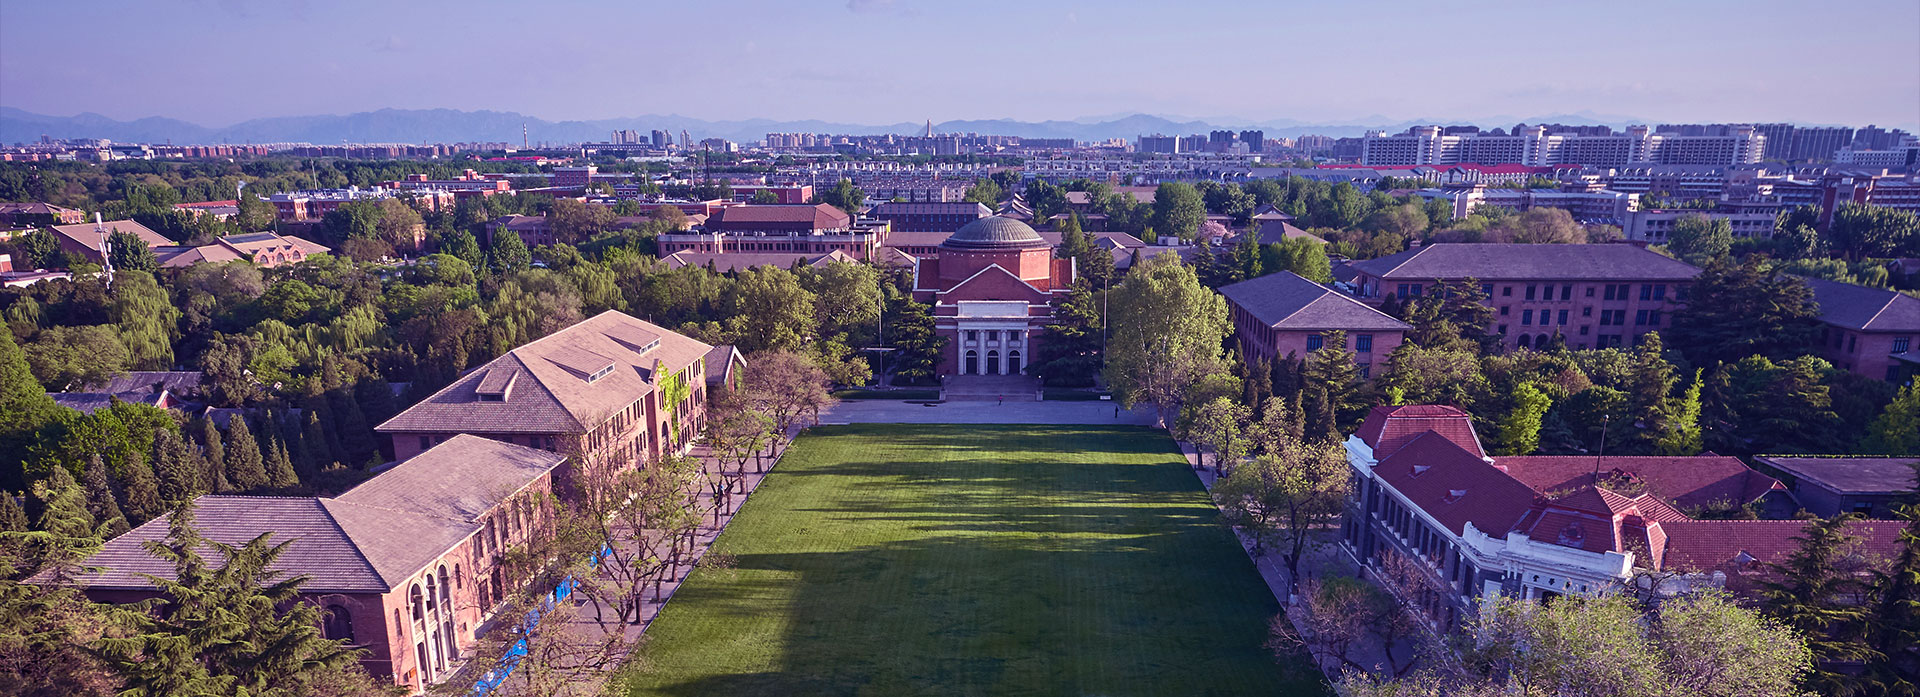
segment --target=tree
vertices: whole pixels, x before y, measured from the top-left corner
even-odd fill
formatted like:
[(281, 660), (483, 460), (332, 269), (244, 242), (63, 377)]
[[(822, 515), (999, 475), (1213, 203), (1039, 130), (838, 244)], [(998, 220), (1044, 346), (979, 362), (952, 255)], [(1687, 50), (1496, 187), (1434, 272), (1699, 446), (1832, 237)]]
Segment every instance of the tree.
[(1900, 389), (1896, 397), (1868, 427), (1866, 436), (1861, 441), (1859, 450), (1864, 453), (1891, 455), (1920, 455), (1920, 384), (1910, 383)]
[(471, 230), (464, 226), (441, 236), (439, 249), (440, 253), (452, 256), (466, 262), (471, 267), (476, 269), (480, 267), (483, 260), (482, 252)]
[(159, 483), (144, 451), (136, 451), (129, 454), (125, 467), (125, 474), (122, 480), (123, 499), (122, 508), (130, 526), (138, 526), (159, 515), (166, 509), (166, 504), (160, 493)]
[(800, 284), (798, 277), (794, 272), (772, 266), (761, 266), (741, 272), (733, 287), (733, 292), (726, 298), (725, 309), (730, 315), (726, 322), (729, 334), (743, 352), (751, 353), (770, 350), (789, 351), (805, 351), (810, 341), (818, 336), (815, 314), (816, 296)]
[(1330, 576), (1324, 579), (1306, 579), (1300, 585), (1299, 602), (1271, 621), (1269, 648), (1280, 656), (1299, 648), (1306, 649), (1323, 671), (1370, 673), (1377, 667), (1360, 661), (1366, 647), (1379, 645), (1387, 652), (1391, 669), (1409, 668), (1416, 664), (1409, 662), (1403, 666), (1392, 660), (1391, 652), (1396, 639), (1414, 629), (1414, 622), (1395, 600), (1367, 581), (1345, 576)]
[(87, 491), (75, 480), (65, 467), (53, 467), (47, 477), (33, 484), (31, 492), (39, 513), (32, 527), (36, 534), (31, 539), (36, 553), (29, 556), (31, 567), (52, 568), (57, 582), (65, 583), (69, 573), (78, 570), (79, 563), (96, 549), (112, 521), (98, 521), (90, 510)]
[(946, 339), (937, 334), (934, 319), (928, 305), (915, 302), (910, 296), (900, 295), (894, 302), (887, 329), (891, 337), (894, 383), (912, 385), (933, 383), (937, 377), (937, 371)]
[(246, 419), (236, 416), (229, 421), (224, 448), (224, 466), (227, 478), (237, 490), (245, 492), (253, 491), (266, 487), (269, 483), (269, 478), (259, 445), (248, 429)]
[(1584, 228), (1573, 220), (1570, 211), (1558, 208), (1535, 207), (1494, 224), (1486, 232), (1487, 241), (1538, 244), (1576, 244), (1585, 242), (1586, 236)]
[(1197, 232), (1201, 223), (1206, 220), (1206, 210), (1201, 196), (1192, 185), (1181, 182), (1169, 182), (1158, 185), (1153, 203), (1152, 228), (1158, 235), (1178, 237), (1182, 240), (1191, 240)]
[(137, 271), (117, 272), (112, 290), (113, 296), (109, 312), (129, 352), (129, 367), (138, 370), (168, 370), (174, 367), (173, 341), (177, 336), (177, 323), (181, 315), (165, 289), (160, 286), (152, 275)]
[(1519, 384), (1513, 391), (1514, 408), (1499, 422), (1499, 437), (1502, 455), (1529, 455), (1539, 448), (1541, 422), (1553, 401), (1531, 382)]
[(257, 349), (257, 342), (250, 336), (215, 333), (201, 357), (200, 364), (203, 376), (202, 382), (204, 390), (212, 403), (220, 407), (239, 407), (264, 396), (263, 390), (249, 369)]
[(784, 438), (803, 416), (830, 404), (832, 399), (827, 390), (829, 379), (821, 369), (804, 355), (787, 351), (766, 351), (751, 356), (743, 373), (742, 386), (753, 409), (771, 418), (778, 437)]
[(1920, 647), (1920, 504), (1897, 508), (1898, 515), (1909, 522), (1899, 534), (1899, 549), (1890, 568), (1876, 574), (1876, 592), (1870, 620), (1868, 640), (1875, 654), (1867, 666), (1867, 676), (1888, 689), (1890, 694), (1911, 695), (1920, 690), (1920, 656), (1915, 653)]
[(1704, 447), (1703, 434), (1701, 424), (1703, 379), (1701, 370), (1696, 369), (1693, 378), (1682, 395), (1671, 400), (1668, 409), (1667, 429), (1659, 435), (1655, 445), (1655, 451), (1662, 455), (1679, 456), (1690, 456), (1699, 454)]
[(870, 338), (880, 315), (882, 304), (879, 272), (870, 265), (845, 262), (833, 262), (823, 266), (811, 268), (800, 275), (802, 286), (812, 293), (818, 333), (823, 336), (842, 334)]
[(1335, 432), (1312, 435), (1328, 437), (1335, 441), (1341, 440), (1340, 433), (1350, 430), (1365, 414), (1369, 406), (1363, 397), (1358, 367), (1354, 363), (1354, 353), (1348, 349), (1345, 332), (1336, 330), (1324, 333), (1322, 347), (1310, 353), (1302, 375), (1309, 397), (1306, 409), (1314, 418), (1334, 423), (1338, 427)]
[(1262, 274), (1289, 271), (1317, 283), (1332, 283), (1330, 260), (1326, 257), (1325, 243), (1301, 238), (1291, 238), (1280, 242), (1268, 243), (1260, 249), (1260, 270)]
[(1878, 206), (1854, 203), (1843, 203), (1835, 208), (1828, 235), (1836, 249), (1852, 261), (1870, 257), (1888, 257), (1906, 254), (1920, 254), (1920, 217), (1911, 212)]
[(835, 184), (833, 188), (817, 192), (810, 203), (817, 204), (824, 203), (840, 209), (850, 215), (856, 215), (864, 205), (866, 198), (865, 192), (855, 186), (851, 180), (842, 178)]
[(1226, 522), (1255, 541), (1257, 551), (1271, 545), (1279, 550), (1286, 565), (1290, 594), (1298, 590), (1300, 579), (1299, 564), (1309, 550), (1318, 543), (1320, 528), (1335, 523), (1343, 509), (1351, 479), (1343, 446), (1330, 442), (1315, 443), (1287, 437), (1278, 440), (1276, 449), (1239, 466), (1212, 490)]
[(998, 205), (1005, 195), (1001, 187), (991, 179), (983, 178), (976, 180), (967, 190), (962, 200), (970, 202), (976, 202), (992, 208)]
[(1222, 460), (1236, 463), (1245, 456), (1250, 443), (1248, 428), (1252, 419), (1251, 410), (1227, 397), (1216, 397), (1204, 403), (1196, 412), (1194, 419), (1188, 427), (1188, 439), (1201, 449), (1201, 455), (1212, 453), (1216, 475), (1223, 471)]
[(250, 232), (268, 230), (272, 229), (277, 218), (275, 208), (253, 193), (243, 193), (237, 201), (237, 212), (232, 220), (241, 230)]
[(157, 476), (157, 490), (163, 504), (168, 507), (175, 507), (187, 503), (208, 490), (209, 485), (202, 482), (201, 463), (190, 447), (177, 435), (170, 430), (156, 431), (153, 459)]
[(1698, 266), (1703, 266), (1712, 261), (1726, 257), (1731, 251), (1733, 239), (1730, 221), (1725, 218), (1709, 219), (1702, 215), (1694, 213), (1682, 216), (1673, 225), (1667, 248), (1674, 256), (1684, 262)]
[(1230, 325), (1223, 297), (1201, 286), (1193, 270), (1173, 255), (1157, 255), (1132, 269), (1123, 283), (1111, 291), (1110, 338), (1107, 352), (1106, 381), (1127, 408), (1144, 402), (1155, 405), (1160, 425), (1171, 425), (1172, 416), (1180, 412), (1187, 389), (1220, 361), (1221, 348)]
[[(90, 457), (84, 476), (84, 489), (86, 497), (87, 509), (93, 519), (106, 527), (107, 538), (116, 536), (128, 530), (129, 525), (113, 494), (106, 465), (97, 453)], [(54, 469), (64, 472), (65, 467), (58, 467)]]
[(530, 268), (532, 260), (530, 252), (517, 232), (501, 226), (493, 234), (493, 245), (490, 251), (491, 268), (498, 273), (507, 274), (521, 272)]
[(772, 417), (757, 409), (755, 402), (745, 391), (722, 387), (709, 395), (705, 432), (707, 445), (722, 463), (734, 463), (736, 471), (744, 471), (747, 460), (755, 457), (774, 440), (775, 423)]
[(153, 273), (158, 267), (158, 260), (146, 241), (133, 233), (116, 230), (108, 236), (108, 259), (116, 271), (126, 270)]
[[(306, 577), (285, 578), (270, 568), (292, 541), (273, 544), (266, 533), (240, 546), (205, 540), (194, 528), (190, 506), (171, 514), (167, 539), (147, 543), (147, 551), (174, 566), (173, 578), (150, 577), (162, 594), (155, 600), (110, 608), (107, 615), (125, 634), (100, 638), (94, 649), (124, 681), (129, 695), (207, 694), (296, 695), (300, 686), (324, 672), (356, 671), (359, 651), (347, 648), (344, 641), (324, 639), (320, 631), (320, 609), (297, 599)], [(202, 559), (199, 549), (211, 548), (219, 555), (217, 566)]]
[(1831, 393), (1820, 377), (1832, 367), (1820, 358), (1805, 356), (1776, 364), (1762, 356), (1750, 356), (1735, 363), (1719, 367), (1710, 380), (1702, 409), (1707, 422), (1703, 430), (1707, 446), (1719, 453), (1742, 454), (1761, 452), (1828, 452), (1839, 444), (1834, 441), (1841, 423), (1832, 409)]
[(1758, 257), (1750, 257), (1739, 264), (1724, 260), (1711, 262), (1693, 284), (1686, 306), (1676, 312), (1668, 335), (1694, 365), (1706, 367), (1757, 355), (1776, 360), (1798, 355), (1817, 340), (1819, 309), (1808, 286), (1798, 279), (1769, 270)]
[(1102, 359), (1102, 318), (1092, 293), (1085, 282), (1076, 282), (1066, 296), (1055, 301), (1054, 316), (1056, 323), (1048, 327), (1048, 333), (1028, 371), (1042, 377), (1047, 385), (1082, 387), (1094, 384), (1094, 378), (1100, 371)]
[(1810, 520), (1801, 535), (1795, 537), (1800, 546), (1783, 562), (1768, 565), (1775, 578), (1761, 580), (1758, 593), (1766, 613), (1805, 636), (1815, 664), (1806, 686), (1823, 695), (1859, 694), (1864, 690), (1857, 677), (1833, 670), (1833, 662), (1873, 660), (1874, 652), (1866, 640), (1868, 608), (1865, 602), (1869, 589), (1859, 576), (1856, 555), (1860, 539), (1846, 530), (1857, 515), (1843, 514), (1831, 518)]
[(1459, 674), (1426, 673), (1386, 683), (1362, 674), (1351, 675), (1343, 687), (1358, 697), (1432, 697), (1464, 695), (1475, 697), (1605, 697), (1635, 695), (1682, 695), (1708, 697), (1799, 697), (1798, 679), (1809, 669), (1810, 656), (1804, 641), (1794, 630), (1744, 608), (1723, 594), (1705, 592), (1679, 596), (1652, 607), (1644, 607), (1627, 594), (1561, 597), (1548, 601), (1501, 597), (1487, 602), (1462, 633), (1475, 639), (1462, 647)]
[(34, 340), (23, 347), (27, 361), (41, 383), (63, 392), (80, 391), (87, 385), (100, 383), (125, 371), (130, 361), (129, 351), (114, 328), (108, 325), (56, 326), (41, 331)]

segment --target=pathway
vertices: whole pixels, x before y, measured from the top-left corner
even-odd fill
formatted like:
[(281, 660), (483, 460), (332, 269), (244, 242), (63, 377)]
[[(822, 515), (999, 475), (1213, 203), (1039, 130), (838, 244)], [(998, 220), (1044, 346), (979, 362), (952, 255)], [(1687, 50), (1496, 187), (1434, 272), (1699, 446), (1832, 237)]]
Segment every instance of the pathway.
[(983, 423), (1105, 425), (1153, 425), (1155, 414), (1151, 408), (1121, 409), (1112, 401), (1033, 401), (1029, 398), (1025, 401), (952, 401), (941, 403), (881, 400), (845, 400), (822, 412), (820, 422), (824, 424), (869, 423)]

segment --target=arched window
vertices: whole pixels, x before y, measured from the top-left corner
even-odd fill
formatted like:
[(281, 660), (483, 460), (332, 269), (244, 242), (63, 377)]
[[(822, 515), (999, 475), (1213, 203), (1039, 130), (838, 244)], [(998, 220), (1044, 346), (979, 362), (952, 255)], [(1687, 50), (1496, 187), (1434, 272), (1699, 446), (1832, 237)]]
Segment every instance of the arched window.
[(440, 605), (440, 594), (434, 577), (431, 573), (426, 576), (426, 612), (429, 617), (436, 616)]
[(1008, 372), (1015, 374), (1020, 373), (1023, 368), (1020, 351), (1016, 350), (1010, 350), (1008, 356)]
[(961, 373), (964, 374), (975, 374), (979, 373), (978, 362), (978, 353), (974, 350), (968, 350), (965, 354), (965, 358)]
[(447, 615), (452, 615), (454, 608), (450, 592), (453, 588), (448, 584), (449, 578), (448, 570), (444, 564), (439, 566), (438, 572), (440, 593), (442, 597), (442, 611)]
[(343, 605), (335, 603), (327, 605), (325, 621), (323, 625), (323, 632), (326, 638), (336, 640), (344, 640), (350, 644), (357, 643), (354, 636), (351, 617), (348, 609)]
[(1001, 374), (1000, 353), (996, 350), (990, 350), (987, 355), (985, 372), (988, 374)]
[(410, 589), (410, 602), (412, 619), (417, 622), (424, 621), (424, 602), (421, 589), (418, 584), (414, 584)]
[(1517, 344), (1519, 348), (1530, 348), (1530, 336), (1522, 334), (1517, 337)]

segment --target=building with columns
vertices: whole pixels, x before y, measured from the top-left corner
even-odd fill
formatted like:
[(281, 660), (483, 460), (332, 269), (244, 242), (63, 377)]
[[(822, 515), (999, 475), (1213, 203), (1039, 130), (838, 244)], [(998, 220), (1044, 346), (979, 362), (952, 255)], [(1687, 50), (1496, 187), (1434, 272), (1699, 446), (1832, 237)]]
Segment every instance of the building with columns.
[(1005, 217), (985, 217), (962, 226), (936, 248), (935, 254), (917, 260), (914, 272), (914, 300), (933, 304), (937, 333), (948, 339), (939, 370), (942, 375), (1022, 375), (1053, 319), (1053, 300), (1065, 296), (1076, 277), (1072, 259), (1054, 259), (1053, 246), (1027, 224)]

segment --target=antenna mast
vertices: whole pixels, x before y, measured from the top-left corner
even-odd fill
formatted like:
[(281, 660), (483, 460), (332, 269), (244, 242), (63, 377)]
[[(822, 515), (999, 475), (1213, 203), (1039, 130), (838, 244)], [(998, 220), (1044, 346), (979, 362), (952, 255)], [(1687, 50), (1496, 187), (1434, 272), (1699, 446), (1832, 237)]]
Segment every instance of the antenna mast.
[(102, 221), (101, 214), (97, 211), (95, 214), (96, 232), (100, 246), (103, 263), (103, 270), (106, 288), (110, 290), (113, 278), (113, 270), (109, 237)]

